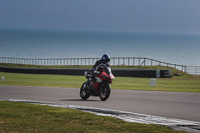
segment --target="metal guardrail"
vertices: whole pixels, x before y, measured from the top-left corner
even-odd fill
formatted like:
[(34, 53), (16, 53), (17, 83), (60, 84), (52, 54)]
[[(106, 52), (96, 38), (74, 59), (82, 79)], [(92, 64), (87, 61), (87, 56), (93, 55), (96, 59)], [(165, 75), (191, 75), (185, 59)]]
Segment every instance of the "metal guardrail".
[[(42, 65), (46, 66), (55, 65), (94, 65), (95, 63), (99, 58), (22, 58), (4, 57), (0, 57), (0, 63), (18, 64), (33, 65)], [(184, 72), (188, 72), (188, 73), (196, 75), (200, 75), (200, 66), (187, 66), (169, 63), (164, 62), (148, 58), (144, 57), (112, 57), (111, 60), (110, 65), (119, 66), (123, 65), (130, 66), (157, 66), (155, 65), (161, 66), (165, 66), (175, 68), (180, 70)]]
[(186, 72), (190, 74), (198, 76), (199, 74), (200, 76), (200, 66), (187, 66), (186, 68)]

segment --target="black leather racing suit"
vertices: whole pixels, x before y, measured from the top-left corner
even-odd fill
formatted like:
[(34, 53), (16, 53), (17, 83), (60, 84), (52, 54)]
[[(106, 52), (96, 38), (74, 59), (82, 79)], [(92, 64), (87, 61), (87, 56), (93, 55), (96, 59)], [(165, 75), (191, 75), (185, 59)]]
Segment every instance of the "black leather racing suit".
[[(103, 64), (102, 60), (97, 60), (95, 64), (92, 68), (92, 73), (93, 75), (95, 71), (98, 71), (100, 64)], [(110, 67), (108, 66), (110, 65), (106, 64), (107, 67)]]
[[(97, 60), (95, 64), (92, 68), (92, 80), (95, 80), (94, 75), (95, 77), (95, 72), (99, 71), (99, 68), (100, 64), (105, 64), (101, 61), (103, 60)], [(110, 65), (106, 64), (107, 67), (110, 67), (108, 66)]]

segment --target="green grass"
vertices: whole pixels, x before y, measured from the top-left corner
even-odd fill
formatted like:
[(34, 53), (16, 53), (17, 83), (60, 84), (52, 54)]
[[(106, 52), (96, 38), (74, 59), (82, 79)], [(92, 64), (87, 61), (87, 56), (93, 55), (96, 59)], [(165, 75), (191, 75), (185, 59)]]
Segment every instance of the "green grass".
[(200, 78), (181, 78), (163, 79), (157, 79), (156, 84), (156, 86), (150, 86), (150, 79), (148, 78), (133, 78), (121, 77), (116, 79), (113, 84), (113, 88), (117, 89), (121, 89), (138, 90), (142, 90), (159, 91), (163, 91), (180, 92), (200, 92)]
[[(191, 92), (200, 92), (200, 77), (190, 76), (185, 75), (187, 76), (172, 77), (174, 78), (157, 79), (157, 85), (155, 86), (150, 86), (150, 78), (142, 78), (122, 77), (116, 77), (113, 82), (112, 87), (112, 89), (119, 89), (140, 90), (147, 90), (160, 91)], [(32, 74), (28, 74), (10, 73), (0, 72), (0, 77), (5, 77), (6, 82), (0, 82), (0, 85), (7, 85), (28, 86), (33, 86), (54, 87), (65, 87), (80, 88), (80, 87), (84, 81), (86, 81), (84, 75), (82, 76), (59, 75)]]
[(66, 68), (64, 69), (71, 68), (92, 68), (92, 66), (90, 65), (55, 65), (51, 66), (37, 65), (32, 65), (18, 64), (3, 63), (0, 63), (0, 67), (4, 67), (15, 68), (50, 68), (48, 69), (53, 68)]
[(28, 74), (10, 73), (0, 72), (0, 77), (3, 76), (5, 77), (5, 82), (1, 82), (0, 85), (10, 85), (27, 86), (35, 86), (52, 87), (68, 87), (79, 88), (84, 81), (85, 81), (85, 77), (83, 76), (77, 76), (61, 75), (57, 75), (39, 74)]
[(160, 125), (141, 124), (135, 123), (129, 123), (119, 119), (110, 117), (100, 116), (95, 115), (91, 113), (87, 113), (80, 111), (53, 107), (37, 105), (29, 104), (25, 103), (13, 102), (0, 101), (0, 132), (5, 133), (16, 132), (14, 133), (29, 132), (37, 132), (48, 133), (53, 132), (51, 133), (60, 132), (58, 133), (67, 132), (78, 132), (82, 133), (97, 132), (117, 132), (122, 133), (120, 132), (143, 133), (147, 132), (150, 133), (164, 133), (162, 132), (169, 133), (175, 133), (181, 131), (176, 131), (168, 127)]
[[(112, 66), (112, 69), (171, 69), (172, 71), (172, 75), (180, 75), (178, 76), (173, 76), (172, 78), (164, 79), (157, 79), (157, 85), (154, 87), (150, 86), (150, 79), (148, 78), (142, 78), (122, 77), (116, 77), (112, 85), (113, 90), (114, 89), (120, 89), (141, 90), (145, 90), (166, 91), (187, 92), (200, 92), (200, 77), (190, 75), (173, 68), (169, 67), (157, 66)], [(22, 74), (10, 73), (0, 72), (0, 77), (4, 76), (6, 78), (6, 82), (0, 82), (0, 85), (9, 85), (30, 86), (34, 86), (55, 87), (68, 87), (79, 88), (84, 81), (86, 80), (83, 76), (57, 75), (32, 74)], [(91, 69), (93, 67), (91, 66), (47, 66), (31, 65), (9, 64), (0, 63), (0, 67), (26, 68), (87, 68)]]

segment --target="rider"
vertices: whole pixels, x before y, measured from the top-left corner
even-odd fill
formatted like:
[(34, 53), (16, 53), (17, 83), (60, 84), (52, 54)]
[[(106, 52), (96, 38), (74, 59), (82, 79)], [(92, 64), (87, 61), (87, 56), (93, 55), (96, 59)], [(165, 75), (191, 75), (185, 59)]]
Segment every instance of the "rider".
[(108, 54), (104, 54), (100, 60), (97, 60), (95, 64), (92, 68), (92, 79), (94, 79), (94, 75), (97, 74), (99, 74), (99, 70), (98, 72), (99, 67), (101, 64), (105, 64), (108, 68), (109, 67), (110, 61), (110, 56)]

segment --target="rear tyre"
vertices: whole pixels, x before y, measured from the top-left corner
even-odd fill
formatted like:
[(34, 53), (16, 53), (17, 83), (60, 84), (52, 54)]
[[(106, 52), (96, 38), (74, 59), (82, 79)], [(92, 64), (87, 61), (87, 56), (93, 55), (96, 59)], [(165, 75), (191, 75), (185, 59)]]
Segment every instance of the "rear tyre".
[(101, 100), (101, 101), (105, 101), (109, 98), (111, 91), (110, 86), (107, 82), (106, 84), (103, 84), (99, 92), (99, 96)]
[(87, 87), (86, 82), (84, 82), (81, 87), (80, 90), (80, 96), (83, 100), (87, 100), (90, 96), (90, 95), (87, 90)]

